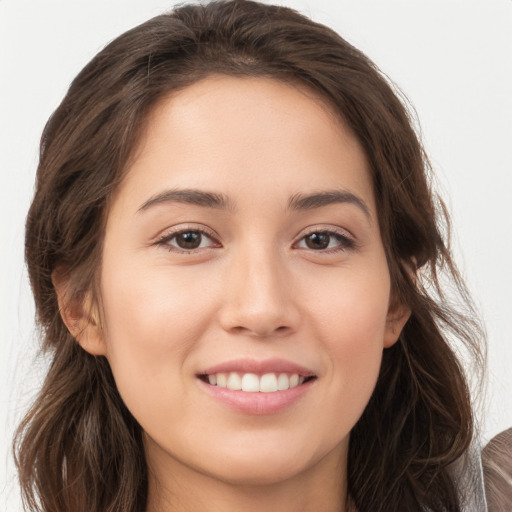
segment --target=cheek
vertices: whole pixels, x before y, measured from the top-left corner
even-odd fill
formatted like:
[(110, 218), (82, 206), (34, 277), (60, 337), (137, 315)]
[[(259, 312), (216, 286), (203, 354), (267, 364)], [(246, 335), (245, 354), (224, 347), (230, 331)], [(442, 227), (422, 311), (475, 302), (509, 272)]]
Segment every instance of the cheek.
[[(102, 280), (102, 295), (105, 318), (105, 339), (107, 347), (107, 356), (119, 390), (129, 408), (135, 410), (145, 407), (149, 396), (158, 401), (158, 397), (169, 396), (178, 387), (186, 369), (187, 356), (194, 347), (205, 328), (211, 315), (212, 306), (201, 279), (193, 279), (185, 272), (172, 272), (165, 268), (146, 269), (138, 264), (132, 267), (126, 263), (114, 266), (104, 263), (104, 276)], [(158, 410), (158, 404), (153, 403), (152, 410)]]
[(355, 420), (362, 412), (373, 391), (380, 369), (387, 318), (390, 282), (386, 266), (379, 271), (379, 264), (371, 270), (347, 272), (345, 276), (341, 275), (335, 284), (333, 280), (326, 283), (323, 298), (317, 297), (312, 303), (315, 310), (311, 317), (315, 319), (314, 327), (323, 346), (324, 353), (328, 359), (327, 365), (330, 369), (328, 377), (332, 383), (330, 401), (336, 401), (336, 394), (343, 399), (345, 410), (353, 410)]
[[(324, 331), (326, 336), (335, 346), (347, 344), (347, 349), (352, 346), (355, 351), (363, 350), (366, 345), (380, 344), (381, 349), (386, 325), (389, 301), (390, 287), (390, 280), (386, 265), (368, 265), (363, 268), (343, 268), (335, 275), (327, 275), (323, 278), (317, 278), (313, 289), (313, 282), (306, 288), (317, 291), (309, 296), (308, 303), (311, 317), (316, 319), (316, 326)], [(346, 342), (342, 344), (336, 343), (336, 339), (342, 339)]]

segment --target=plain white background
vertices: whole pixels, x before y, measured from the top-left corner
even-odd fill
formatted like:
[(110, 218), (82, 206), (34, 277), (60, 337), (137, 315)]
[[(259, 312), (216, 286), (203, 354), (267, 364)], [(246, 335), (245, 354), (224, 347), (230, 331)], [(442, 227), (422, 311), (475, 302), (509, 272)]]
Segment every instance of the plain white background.
[[(483, 440), (512, 425), (512, 212), (512, 0), (290, 0), (277, 2), (297, 9), (316, 20), (328, 24), (369, 55), (406, 94), (418, 112), (425, 144), (437, 172), (437, 187), (447, 200), (454, 226), (453, 250), (483, 317), (488, 330), (488, 386), (480, 416)], [(1, 377), (0, 414), (0, 508), (10, 511), (21, 510), (10, 451), (12, 432), (40, 384), (44, 362), (36, 358), (38, 340), (33, 320), (33, 306), (23, 262), (24, 218), (31, 199), (40, 135), (47, 118), (57, 106), (73, 77), (104, 45), (125, 30), (172, 7), (173, 0), (0, 0), (0, 216), (1, 270), (0, 373)]]

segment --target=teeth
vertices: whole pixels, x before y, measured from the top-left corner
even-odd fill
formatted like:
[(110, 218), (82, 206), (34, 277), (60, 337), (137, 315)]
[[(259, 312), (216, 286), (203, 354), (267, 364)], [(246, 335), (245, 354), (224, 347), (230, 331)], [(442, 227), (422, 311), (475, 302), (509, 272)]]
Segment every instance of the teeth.
[(228, 378), (227, 381), (227, 388), (234, 391), (243, 389), (242, 388), (242, 380), (238, 374), (236, 373), (230, 373)]
[(290, 386), (290, 379), (287, 374), (286, 374), (281, 373), (277, 379), (277, 386), (278, 390), (285, 390), (289, 388)]
[(226, 388), (227, 386), (227, 375), (223, 373), (218, 373), (220, 374), (216, 374), (216, 385), (220, 387)]
[(262, 376), (260, 380), (260, 391), (263, 392), (274, 392), (278, 390), (277, 379), (275, 374), (274, 373), (270, 373)]
[(259, 377), (255, 374), (248, 373), (243, 375), (242, 380), (242, 390), (248, 392), (260, 392), (260, 386)]
[(208, 380), (211, 385), (215, 385), (235, 391), (240, 390), (247, 392), (258, 392), (269, 393), (296, 387), (304, 382), (305, 378), (297, 374), (275, 373), (268, 373), (261, 376), (251, 373), (240, 374), (236, 372), (232, 372), (228, 374), (224, 373), (212, 374), (208, 375)]

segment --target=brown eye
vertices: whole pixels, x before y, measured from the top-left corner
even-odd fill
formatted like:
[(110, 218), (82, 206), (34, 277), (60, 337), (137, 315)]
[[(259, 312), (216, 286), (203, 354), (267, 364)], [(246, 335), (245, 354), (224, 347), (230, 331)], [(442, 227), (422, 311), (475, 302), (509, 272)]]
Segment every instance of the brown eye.
[(179, 248), (183, 249), (187, 249), (189, 250), (199, 248), (201, 245), (203, 235), (199, 232), (195, 231), (188, 231), (186, 232), (178, 233), (175, 237), (176, 244)]
[(326, 233), (312, 233), (306, 236), (305, 239), (306, 246), (310, 249), (314, 249), (318, 250), (325, 249), (330, 245), (331, 235)]
[(355, 248), (355, 243), (352, 239), (345, 235), (336, 231), (314, 231), (302, 237), (297, 244), (296, 247), (300, 249), (307, 249), (315, 251), (323, 251), (326, 253), (336, 252), (348, 250)]
[(198, 229), (189, 229), (177, 232), (176, 232), (161, 239), (157, 244), (164, 246), (171, 251), (180, 252), (191, 252), (197, 249), (203, 249), (217, 247), (220, 245), (208, 234), (202, 230)]

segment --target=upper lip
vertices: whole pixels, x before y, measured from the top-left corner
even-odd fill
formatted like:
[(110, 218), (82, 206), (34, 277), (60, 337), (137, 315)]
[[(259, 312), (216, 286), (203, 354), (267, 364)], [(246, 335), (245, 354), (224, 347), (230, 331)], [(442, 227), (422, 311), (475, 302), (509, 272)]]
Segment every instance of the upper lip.
[(263, 374), (270, 373), (280, 373), (297, 374), (304, 377), (315, 376), (315, 372), (301, 365), (284, 359), (276, 358), (261, 360), (249, 359), (246, 358), (242, 359), (237, 359), (223, 362), (207, 368), (198, 375), (209, 375), (213, 374), (234, 372), (245, 373)]

